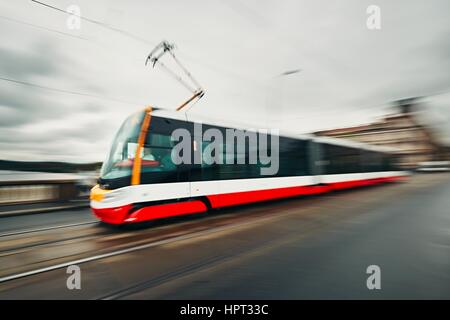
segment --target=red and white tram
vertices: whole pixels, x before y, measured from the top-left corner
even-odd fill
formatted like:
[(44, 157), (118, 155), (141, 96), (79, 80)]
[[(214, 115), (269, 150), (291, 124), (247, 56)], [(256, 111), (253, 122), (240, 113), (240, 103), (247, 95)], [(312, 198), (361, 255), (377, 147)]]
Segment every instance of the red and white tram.
[[(183, 128), (190, 132), (194, 158), (196, 152), (202, 152), (209, 142), (201, 141), (197, 145), (193, 126), (200, 121), (182, 113), (148, 108), (131, 116), (123, 123), (114, 140), (109, 155), (103, 165), (98, 183), (91, 191), (91, 207), (95, 215), (101, 220), (110, 224), (126, 224), (180, 215), (200, 213), (216, 208), (281, 198), (324, 193), (334, 190), (363, 186), (401, 179), (407, 174), (396, 167), (395, 155), (389, 149), (335, 139), (304, 136), (280, 132), (278, 136), (279, 146), (279, 168), (274, 176), (260, 175), (262, 163), (244, 164), (228, 161), (222, 164), (192, 163), (174, 164), (171, 155), (175, 142), (171, 136), (175, 129)], [(222, 157), (228, 158), (248, 157), (248, 154), (237, 154), (234, 148), (228, 148), (224, 141)], [(234, 126), (216, 125), (212, 122), (201, 121), (203, 130), (214, 128), (223, 133), (227, 128), (238, 129)], [(231, 149), (234, 153), (226, 153)]]

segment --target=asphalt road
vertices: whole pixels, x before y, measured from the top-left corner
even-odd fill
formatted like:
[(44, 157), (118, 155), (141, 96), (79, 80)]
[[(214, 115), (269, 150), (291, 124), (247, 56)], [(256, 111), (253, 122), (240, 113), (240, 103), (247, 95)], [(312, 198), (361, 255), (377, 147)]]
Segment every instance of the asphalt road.
[[(0, 237), (0, 298), (77, 299), (81, 298), (108, 299), (347, 299), (450, 299), (450, 174), (416, 175), (406, 182), (335, 193), (320, 197), (292, 199), (222, 210), (200, 218), (173, 219), (135, 228), (112, 228), (99, 224), (92, 224)], [(79, 259), (77, 264), (81, 269), (81, 290), (69, 290), (66, 286), (66, 266)], [(367, 276), (366, 270), (369, 265), (378, 265), (381, 271), (381, 290), (369, 290), (366, 285)], [(27, 216), (32, 220), (40, 215)]]
[(0, 217), (0, 236), (7, 233), (18, 232), (26, 230), (31, 230), (78, 223), (94, 222), (97, 221), (89, 209), (83, 208), (85, 209), (71, 209), (60, 211), (43, 213), (39, 213), (4, 217)]

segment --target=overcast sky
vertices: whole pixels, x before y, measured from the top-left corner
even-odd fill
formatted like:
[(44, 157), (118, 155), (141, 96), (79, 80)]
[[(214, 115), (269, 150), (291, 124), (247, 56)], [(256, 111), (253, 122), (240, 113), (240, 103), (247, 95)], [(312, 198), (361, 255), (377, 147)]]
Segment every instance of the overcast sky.
[[(265, 128), (268, 118), (270, 126), (293, 129), (301, 133), (369, 122), (392, 110), (386, 107), (393, 100), (414, 96), (430, 96), (422, 103), (428, 119), (448, 142), (450, 135), (450, 4), (448, 0), (345, 1), (317, 0), (300, 1), (250, 0), (159, 1), (153, 0), (132, 1), (118, 0), (89, 1), (41, 0), (65, 10), (72, 4), (80, 6), (82, 16), (112, 27), (108, 28), (82, 19), (80, 31), (67, 28), (68, 15), (30, 1), (20, 0), (12, 1), (0, 0), (0, 92), (0, 159), (31, 160), (58, 160), (79, 162), (103, 160), (116, 130), (129, 114), (147, 105), (175, 108), (190, 93), (160, 70), (144, 66), (146, 55), (164, 38), (177, 45), (176, 54), (206, 89), (206, 95), (192, 110), (215, 118), (237, 120)], [(381, 8), (381, 30), (368, 30), (366, 8), (373, 3)], [(9, 82), (4, 79), (8, 79), (63, 90), (59, 92), (39, 87)], [(280, 73), (294, 69), (302, 69), (300, 73), (279, 77)]]

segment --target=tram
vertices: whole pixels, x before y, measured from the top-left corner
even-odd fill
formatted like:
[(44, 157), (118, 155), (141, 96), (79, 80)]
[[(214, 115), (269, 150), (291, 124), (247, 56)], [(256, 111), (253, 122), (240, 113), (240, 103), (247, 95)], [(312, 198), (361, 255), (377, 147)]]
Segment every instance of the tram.
[[(213, 155), (227, 161), (212, 163), (200, 155), (207, 148), (210, 141), (198, 140), (198, 136), (211, 129), (224, 134), (230, 129), (240, 129), (239, 125), (202, 119), (179, 112), (147, 108), (128, 117), (117, 132), (106, 160), (103, 164), (97, 184), (91, 191), (90, 204), (93, 212), (98, 219), (109, 224), (127, 224), (175, 216), (202, 213), (212, 209), (282, 198), (326, 193), (332, 191), (394, 181), (404, 178), (407, 174), (397, 167), (395, 153), (391, 149), (337, 139), (295, 134), (281, 131), (276, 135), (278, 171), (270, 175), (262, 175), (260, 169), (268, 165), (258, 161), (240, 161), (249, 159), (252, 146), (240, 151), (223, 140), (219, 154)], [(200, 162), (177, 163), (173, 156), (177, 141), (173, 137), (173, 131), (182, 129), (190, 133), (188, 144), (192, 146), (191, 159), (200, 158)], [(197, 124), (201, 124), (201, 132), (195, 132)], [(273, 134), (267, 134), (268, 139), (273, 138)], [(260, 144), (252, 147), (258, 149)]]

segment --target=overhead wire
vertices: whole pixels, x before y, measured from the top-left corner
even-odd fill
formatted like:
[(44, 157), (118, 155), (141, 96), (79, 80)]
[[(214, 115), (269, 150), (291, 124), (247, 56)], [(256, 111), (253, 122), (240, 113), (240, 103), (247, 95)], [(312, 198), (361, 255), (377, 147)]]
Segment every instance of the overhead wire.
[[(63, 13), (67, 15), (76, 16), (81, 19), (102, 27), (129, 37), (135, 40), (148, 45), (155, 46), (155, 42), (151, 41), (136, 35), (129, 31), (107, 24), (96, 19), (86, 17), (83, 15), (78, 15), (67, 11), (61, 8), (47, 3), (42, 1), (36, 0), (30, 0), (34, 3), (53, 10)], [(248, 78), (230, 71), (216, 66), (206, 63), (186, 54), (180, 53), (188, 59), (222, 76), (226, 76), (231, 77), (235, 79), (239, 79), (253, 84), (257, 84), (257, 80)]]
[(3, 81), (17, 84), (27, 86), (29, 86), (41, 89), (67, 94), (83, 96), (100, 99), (112, 101), (125, 104), (133, 105), (137, 105), (137, 103), (123, 100), (112, 97), (105, 96), (92, 94), (88, 93), (69, 90), (52, 87), (42, 85), (30, 82), (23, 81), (6, 77), (0, 75), (0, 80)]
[(124, 35), (132, 38), (140, 42), (150, 45), (154, 46), (155, 44), (154, 43), (132, 33), (126, 30), (121, 29), (97, 20), (73, 13), (72, 13), (60, 8), (41, 1), (35, 0), (30, 0), (33, 2), (37, 4), (59, 12), (66, 14), (66, 15), (75, 16), (81, 19), (97, 25), (115, 32), (120, 33)]

